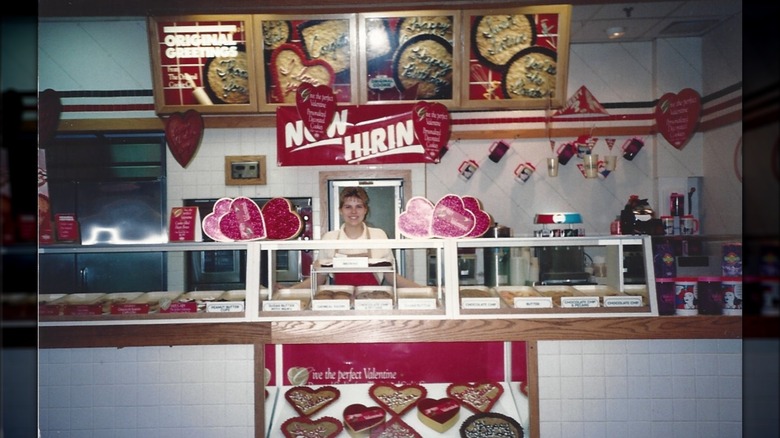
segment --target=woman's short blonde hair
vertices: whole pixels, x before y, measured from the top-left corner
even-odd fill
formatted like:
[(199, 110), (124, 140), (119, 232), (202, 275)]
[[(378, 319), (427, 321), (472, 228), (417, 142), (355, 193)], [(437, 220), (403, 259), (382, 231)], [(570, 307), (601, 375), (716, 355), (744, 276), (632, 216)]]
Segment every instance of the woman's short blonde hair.
[(343, 208), (345, 201), (349, 198), (357, 198), (361, 200), (366, 208), (367, 215), (369, 211), (369, 199), (368, 195), (365, 190), (361, 187), (346, 187), (340, 192), (339, 203), (339, 209)]

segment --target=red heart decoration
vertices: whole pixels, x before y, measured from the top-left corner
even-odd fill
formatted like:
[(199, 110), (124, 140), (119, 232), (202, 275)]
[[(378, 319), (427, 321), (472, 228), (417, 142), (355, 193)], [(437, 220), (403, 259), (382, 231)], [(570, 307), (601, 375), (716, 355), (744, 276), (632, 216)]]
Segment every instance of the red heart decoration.
[(290, 389), (284, 393), (287, 400), (300, 415), (309, 416), (322, 409), (337, 400), (340, 396), (340, 391), (336, 388), (332, 386), (325, 386), (315, 389), (304, 386), (299, 386)]
[(397, 385), (386, 383), (376, 383), (370, 387), (369, 392), (370, 397), (377, 402), (380, 406), (397, 415), (401, 415), (416, 405), (421, 399), (426, 397), (428, 391), (423, 387), (416, 384), (405, 384)]
[(343, 429), (343, 427), (340, 421), (331, 417), (324, 417), (314, 420), (304, 417), (295, 417), (287, 419), (282, 425), (281, 428), (283, 435), (287, 438), (312, 437), (323, 438), (334, 438), (340, 434)]
[(410, 238), (428, 238), (433, 236), (431, 225), (433, 216), (434, 206), (427, 198), (417, 196), (410, 199), (406, 205), (405, 211), (400, 214), (397, 221), (397, 225), (400, 233), (404, 236)]
[(425, 398), (418, 403), (418, 418), (425, 424), (441, 432), (443, 432), (455, 423), (460, 411), (460, 405), (456, 399), (448, 398), (435, 399)]
[(62, 110), (62, 104), (58, 94), (55, 90), (49, 89), (40, 92), (38, 106), (39, 143), (43, 146), (47, 145), (49, 141), (53, 138), (57, 130)]
[(480, 202), (477, 198), (470, 196), (464, 196), (462, 199), (465, 207), (475, 215), (475, 224), (473, 229), (465, 237), (469, 238), (472, 237), (480, 237), (486, 233), (493, 222), (491, 216), (482, 209)]
[(441, 155), (441, 151), (448, 142), (450, 134), (450, 115), (446, 106), (440, 103), (436, 102), (431, 103), (422, 101), (415, 104), (413, 108), (413, 113), (412, 117), (415, 134), (417, 139), (422, 145), (430, 157), (438, 160)]
[(433, 213), (432, 226), (431, 226), (434, 237), (451, 238), (458, 238), (466, 236), (473, 230), (476, 220), (474, 214), (466, 208), (461, 197), (457, 195), (445, 195), (436, 203)]
[(335, 80), (335, 74), (331, 65), (320, 59), (307, 59), (301, 49), (293, 44), (285, 43), (276, 48), (271, 56), (272, 80), (272, 85), (274, 89), (274, 103), (295, 103), (298, 89), (303, 83), (309, 83), (315, 86), (324, 85), (332, 87)]
[(476, 413), (480, 413), (489, 412), (503, 393), (503, 388), (499, 383), (489, 382), (483, 383), (454, 383), (448, 386), (446, 391), (449, 396), (458, 400), (469, 409)]
[(384, 423), (386, 414), (384, 410), (377, 406), (367, 407), (361, 404), (353, 404), (346, 407), (343, 412), (345, 425), (355, 432), (362, 432), (371, 429)]
[(659, 100), (655, 110), (655, 117), (658, 130), (671, 145), (680, 150), (685, 146), (692, 136), (699, 121), (701, 110), (701, 97), (694, 89), (686, 88), (676, 94), (672, 93), (666, 93)]
[(174, 113), (165, 120), (165, 135), (168, 146), (172, 154), (176, 160), (181, 166), (186, 168), (194, 156), (201, 140), (204, 128), (204, 122), (199, 112), (191, 109), (183, 113)]
[(281, 240), (291, 239), (297, 236), (302, 229), (303, 222), (299, 214), (294, 211), (294, 207), (288, 199), (284, 198), (273, 198), (264, 205), (261, 210), (265, 224), (268, 239)]
[(266, 236), (266, 229), (264, 220), (260, 209), (254, 201), (249, 198), (243, 197), (239, 197), (234, 199), (231, 203), (229, 212), (221, 216), (219, 220), (219, 229), (226, 238), (237, 241), (246, 241), (264, 239)]
[(334, 117), (336, 108), (336, 97), (331, 88), (325, 85), (319, 85), (315, 86), (309, 83), (302, 83), (298, 88), (296, 95), (296, 103), (298, 111), (304, 125), (315, 139), (319, 140), (323, 138)]

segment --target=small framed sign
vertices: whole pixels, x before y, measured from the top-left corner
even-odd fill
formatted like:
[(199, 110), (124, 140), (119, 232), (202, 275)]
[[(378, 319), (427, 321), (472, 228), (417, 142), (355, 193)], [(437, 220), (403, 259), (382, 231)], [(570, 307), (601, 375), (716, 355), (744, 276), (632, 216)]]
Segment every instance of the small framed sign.
[(457, 106), (459, 99), (460, 59), (461, 55), (460, 42), (460, 11), (415, 11), (413, 12), (367, 13), (359, 14), (359, 53), (361, 70), (359, 99), (361, 104), (397, 102), (437, 101), (449, 107)]
[(266, 185), (266, 156), (225, 156), (225, 185)]
[(503, 10), (464, 10), (465, 42), (465, 54), (462, 67), (461, 107), (484, 109), (541, 109), (562, 107), (566, 99), (571, 12), (571, 5), (554, 5), (515, 8)]
[(255, 73), (255, 51), (252, 46), (252, 15), (222, 15), (216, 16), (197, 15), (177, 17), (149, 17), (149, 38), (152, 61), (155, 109), (158, 114), (167, 114), (194, 109), (202, 113), (239, 113), (256, 112), (258, 107), (256, 86), (258, 79)]
[(281, 105), (295, 105), (297, 91), (300, 84), (308, 83), (314, 86), (325, 85), (333, 90), (337, 103), (352, 104), (357, 103), (356, 90), (357, 66), (357, 35), (355, 14), (333, 14), (313, 16), (254, 15), (255, 37), (259, 55), (257, 70), (261, 73), (259, 96), (259, 111), (264, 112), (271, 112)]

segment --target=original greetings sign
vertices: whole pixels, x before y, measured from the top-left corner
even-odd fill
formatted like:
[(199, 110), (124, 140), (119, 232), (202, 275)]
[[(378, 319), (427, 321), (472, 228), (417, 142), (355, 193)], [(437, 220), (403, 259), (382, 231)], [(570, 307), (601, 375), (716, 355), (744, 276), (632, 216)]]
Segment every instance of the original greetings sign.
[(308, 129), (298, 108), (293, 106), (277, 107), (277, 153), (279, 166), (298, 166), (409, 163), (438, 163), (441, 149), (448, 141), (450, 134), (450, 114), (443, 105), (427, 107), (422, 112), (419, 104), (393, 104), (378, 106), (341, 106), (337, 107), (332, 121), (324, 131), (316, 136)]

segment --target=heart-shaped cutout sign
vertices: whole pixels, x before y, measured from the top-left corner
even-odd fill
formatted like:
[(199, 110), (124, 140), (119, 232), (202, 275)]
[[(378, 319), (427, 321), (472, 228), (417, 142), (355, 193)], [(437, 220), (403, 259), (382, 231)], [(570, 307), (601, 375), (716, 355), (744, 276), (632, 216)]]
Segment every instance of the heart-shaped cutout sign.
[(252, 199), (244, 197), (239, 197), (234, 199), (231, 203), (229, 212), (221, 216), (219, 222), (219, 228), (223, 235), (229, 239), (237, 241), (247, 241), (264, 239), (266, 236), (266, 226), (260, 209)]
[(285, 43), (276, 48), (271, 56), (272, 82), (274, 89), (274, 103), (296, 103), (297, 89), (304, 83), (309, 83), (315, 86), (324, 85), (332, 88), (335, 80), (335, 74), (332, 67), (326, 62), (320, 59), (307, 59), (303, 52), (298, 46)]
[(288, 199), (284, 198), (273, 198), (265, 203), (261, 210), (263, 218), (265, 222), (267, 238), (277, 240), (285, 240), (294, 238), (301, 232), (302, 228), (303, 222), (299, 214), (294, 211), (294, 207)]
[(434, 205), (426, 198), (417, 196), (411, 198), (407, 203), (404, 211), (399, 216), (397, 220), (397, 227), (402, 235), (409, 238), (429, 238), (433, 236), (431, 227), (433, 215)]
[(441, 151), (449, 141), (451, 120), (450, 119), (450, 114), (446, 106), (437, 102), (427, 102), (423, 101), (415, 104), (412, 111), (413, 126), (417, 140), (421, 143), (427, 155), (438, 161), (441, 155)]
[(353, 404), (346, 407), (343, 412), (345, 425), (354, 432), (359, 433), (367, 431), (384, 423), (386, 414), (382, 407), (374, 406), (368, 407), (361, 404)]
[(320, 438), (335, 438), (341, 433), (343, 427), (340, 421), (331, 417), (324, 417), (314, 420), (304, 417), (294, 417), (286, 420), (281, 427), (282, 432), (285, 438), (315, 437)]
[(212, 240), (221, 242), (232, 241), (221, 232), (219, 222), (222, 217), (230, 211), (230, 206), (233, 200), (230, 198), (221, 198), (215, 202), (211, 212), (204, 217), (202, 221), (202, 229), (205, 235), (212, 239)]
[(175, 113), (170, 115), (165, 121), (165, 136), (169, 149), (176, 160), (182, 167), (186, 168), (194, 156), (200, 143), (204, 128), (204, 122), (199, 112), (191, 109), (183, 113)]
[(454, 383), (448, 386), (446, 391), (449, 396), (458, 400), (465, 406), (472, 411), (476, 413), (480, 413), (489, 412), (493, 406), (503, 394), (503, 388), (499, 383), (491, 382), (486, 382), (482, 383)]
[(466, 208), (461, 197), (457, 195), (445, 195), (436, 204), (434, 208), (432, 223), (431, 227), (434, 237), (449, 238), (459, 238), (468, 235), (474, 227), (476, 220), (474, 214)]
[(688, 142), (692, 136), (699, 122), (701, 110), (701, 97), (694, 89), (686, 88), (676, 94), (672, 93), (666, 93), (659, 100), (655, 109), (655, 119), (658, 130), (667, 141), (678, 150), (681, 150)]
[(469, 238), (480, 237), (487, 232), (493, 222), (492, 218), (489, 213), (486, 212), (482, 209), (480, 201), (476, 198), (471, 196), (464, 196), (462, 198), (465, 208), (473, 213), (475, 218), (475, 223), (474, 227), (465, 237)]
[(296, 105), (300, 116), (305, 127), (317, 141), (325, 137), (325, 132), (333, 120), (336, 109), (336, 97), (330, 87), (325, 85), (319, 85), (315, 86), (309, 83), (302, 83), (298, 88), (296, 95)]
[(369, 392), (370, 397), (377, 402), (380, 406), (397, 415), (401, 415), (413, 407), (422, 399), (426, 397), (428, 391), (423, 387), (416, 384), (406, 384), (396, 385), (388, 383), (376, 383), (370, 387)]
[(287, 400), (300, 415), (309, 416), (322, 409), (337, 400), (340, 396), (340, 391), (336, 388), (332, 386), (325, 386), (317, 388), (312, 388), (304, 386), (300, 386), (289, 389), (284, 393)]

